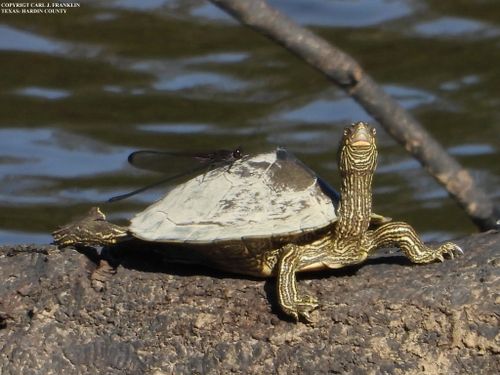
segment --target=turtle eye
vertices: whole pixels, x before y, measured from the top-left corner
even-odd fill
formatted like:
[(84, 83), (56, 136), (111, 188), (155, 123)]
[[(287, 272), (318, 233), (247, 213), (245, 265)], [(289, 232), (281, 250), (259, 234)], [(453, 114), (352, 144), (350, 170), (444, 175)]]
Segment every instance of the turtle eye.
[(371, 130), (372, 135), (376, 135), (376, 130), (377, 129), (373, 128)]
[(345, 135), (343, 136), (348, 136), (350, 133), (350, 128), (345, 128), (343, 134)]

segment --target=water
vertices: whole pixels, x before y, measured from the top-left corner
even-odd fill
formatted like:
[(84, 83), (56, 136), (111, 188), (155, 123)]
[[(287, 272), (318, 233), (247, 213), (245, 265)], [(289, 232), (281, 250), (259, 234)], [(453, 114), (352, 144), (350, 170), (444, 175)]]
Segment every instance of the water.
[[(343, 126), (353, 121), (371, 120), (362, 108), (311, 68), (268, 40), (243, 27), (207, 1), (81, 1), (81, 7), (62, 15), (0, 15), (0, 243), (48, 243), (52, 229), (87, 211), (91, 206), (100, 204), (112, 219), (121, 222), (160, 196), (167, 186), (115, 204), (102, 204), (107, 199), (155, 181), (159, 176), (128, 167), (126, 157), (134, 149), (199, 150), (242, 147), (248, 152), (257, 152), (278, 145), (285, 145), (332, 184), (339, 185), (334, 155)], [(498, 202), (500, 198), (500, 111), (500, 73), (500, 2), (487, 0), (479, 5), (449, 0), (437, 2), (366, 0), (353, 2), (325, 0), (277, 0), (269, 2), (300, 23), (310, 28), (354, 56), (381, 85), (424, 124), (429, 131), (474, 175), (480, 185)], [(444, 240), (476, 231), (466, 216), (418, 163), (379, 128), (380, 160), (374, 187), (375, 209), (379, 213), (412, 223), (426, 240)]]

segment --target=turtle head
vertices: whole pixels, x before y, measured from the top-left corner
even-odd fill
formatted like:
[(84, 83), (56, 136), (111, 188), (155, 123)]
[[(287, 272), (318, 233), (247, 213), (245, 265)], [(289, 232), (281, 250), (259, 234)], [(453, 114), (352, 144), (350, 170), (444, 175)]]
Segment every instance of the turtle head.
[(339, 168), (342, 175), (353, 174), (373, 174), (376, 167), (377, 159), (377, 150), (375, 137), (376, 129), (367, 124), (362, 122), (358, 122), (344, 129), (344, 131), (339, 150), (338, 159)]

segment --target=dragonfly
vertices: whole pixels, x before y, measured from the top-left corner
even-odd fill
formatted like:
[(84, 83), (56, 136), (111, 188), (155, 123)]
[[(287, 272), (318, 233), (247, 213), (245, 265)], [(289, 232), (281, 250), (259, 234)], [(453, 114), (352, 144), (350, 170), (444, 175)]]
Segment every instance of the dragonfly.
[(176, 165), (176, 170), (179, 170), (180, 165), (184, 163), (190, 167), (184, 168), (181, 172), (170, 175), (160, 180), (148, 185), (130, 192), (110, 198), (107, 202), (114, 202), (126, 199), (132, 196), (179, 178), (205, 170), (206, 171), (222, 166), (228, 165), (228, 172), (233, 163), (238, 160), (243, 158), (242, 148), (239, 147), (233, 150), (222, 149), (206, 152), (178, 152), (147, 150), (141, 150), (131, 153), (128, 157), (128, 162), (135, 167), (148, 170), (164, 172), (169, 166)]

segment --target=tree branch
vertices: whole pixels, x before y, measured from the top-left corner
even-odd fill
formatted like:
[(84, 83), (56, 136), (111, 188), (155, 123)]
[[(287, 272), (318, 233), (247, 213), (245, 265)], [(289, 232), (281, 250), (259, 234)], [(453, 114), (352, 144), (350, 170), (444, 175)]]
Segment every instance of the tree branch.
[(437, 141), (425, 130), (423, 126), (377, 85), (373, 80), (352, 57), (310, 31), (300, 26), (270, 6), (263, 0), (209, 0), (214, 4), (226, 11), (245, 25), (263, 34), (273, 41), (278, 43), (310, 64), (342, 88), (351, 96), (401, 144), (420, 161), (423, 166), (449, 193), (467, 213), (474, 223), (482, 230), (500, 228), (500, 207), (496, 207), (483, 190), (475, 182), (469, 172), (447, 153)]

